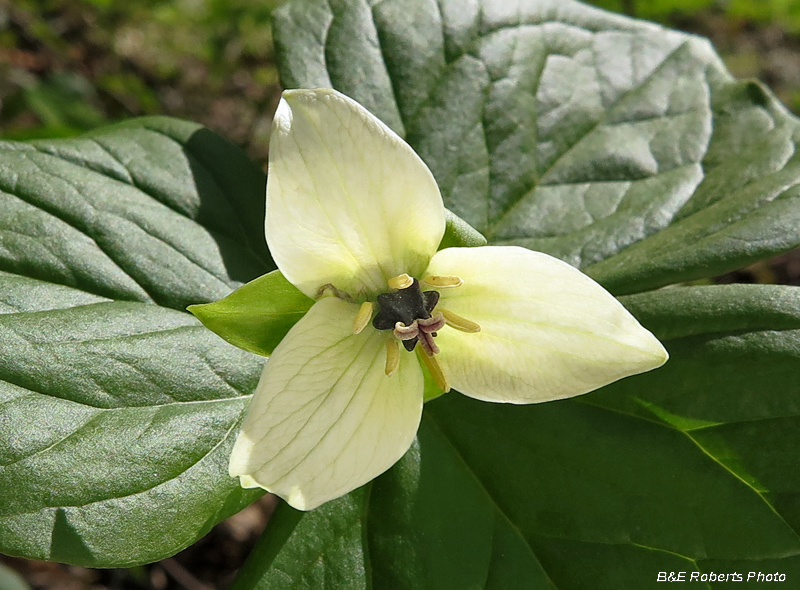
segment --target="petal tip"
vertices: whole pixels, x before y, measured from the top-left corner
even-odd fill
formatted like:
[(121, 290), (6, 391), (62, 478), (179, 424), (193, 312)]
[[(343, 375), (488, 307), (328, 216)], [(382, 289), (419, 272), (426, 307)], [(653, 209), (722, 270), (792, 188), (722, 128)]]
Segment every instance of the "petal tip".
[(646, 363), (642, 371), (649, 371), (663, 366), (669, 359), (669, 353), (660, 341), (649, 331), (640, 325), (641, 335), (640, 350), (649, 357), (650, 362)]
[(298, 510), (305, 511), (309, 511), (330, 500), (335, 499), (335, 497), (328, 497), (311, 502), (306, 496), (299, 486), (295, 486), (286, 492), (276, 490), (267, 485), (262, 484), (250, 475), (242, 474), (232, 477), (238, 477), (240, 486), (245, 489), (249, 489), (260, 488), (270, 493), (276, 494), (283, 498), (289, 505)]
[(246, 489), (261, 488), (266, 489), (253, 478), (248, 475), (239, 475), (240, 486)]
[(319, 101), (325, 102), (333, 100), (341, 100), (355, 102), (344, 94), (332, 88), (315, 88), (311, 89), (303, 88), (296, 89), (284, 90), (281, 95), (281, 101), (288, 104), (291, 108), (301, 107), (308, 104)]
[(314, 96), (326, 94), (341, 94), (333, 88), (297, 88), (295, 89), (287, 89), (282, 92), (282, 97), (289, 99), (294, 99), (298, 97), (309, 96)]
[(405, 141), (356, 100), (331, 88), (285, 90), (275, 113), (271, 135), (265, 218), (266, 239), (275, 262), (286, 278), (312, 299), (319, 286), (330, 284), (344, 292), (377, 294), (384, 291), (386, 279), (404, 273), (416, 276), (424, 271), (442, 239), (446, 223), (442, 198), (435, 179), (425, 163)]
[(298, 510), (303, 511), (309, 511), (330, 500), (335, 499), (335, 497), (326, 498), (315, 502), (309, 502), (309, 500), (299, 487), (295, 487), (286, 494), (282, 496), (289, 505)]
[(654, 356), (656, 357), (656, 365), (652, 368), (658, 368), (664, 365), (668, 361), (670, 357), (668, 352), (661, 342), (654, 338), (657, 342), (658, 350)]

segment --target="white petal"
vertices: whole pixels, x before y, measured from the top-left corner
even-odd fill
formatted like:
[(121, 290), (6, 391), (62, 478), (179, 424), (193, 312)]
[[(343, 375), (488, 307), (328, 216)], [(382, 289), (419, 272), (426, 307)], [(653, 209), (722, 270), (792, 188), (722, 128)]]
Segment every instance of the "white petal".
[(442, 238), (445, 225), (444, 208), (437, 185), (426, 165), (402, 139), (355, 101), (332, 89), (285, 91), (275, 115), (270, 144), (270, 158), (267, 188), (266, 238), (275, 261), (285, 277), (309, 297), (317, 297), (320, 287), (330, 284), (356, 298), (366, 293), (375, 294), (386, 291), (386, 280), (404, 273), (415, 276), (424, 270)]
[(465, 281), (461, 287), (441, 290), (440, 306), (481, 325), (480, 333), (463, 333), (448, 327), (439, 332), (437, 343), (441, 350), (438, 359), (453, 387), (468, 396), (483, 400), (516, 403), (532, 403), (575, 396), (595, 389), (626, 376), (650, 370), (662, 365), (669, 358), (661, 343), (648, 331), (610, 294), (583, 273), (556, 258), (519, 247), (446, 248), (435, 255), (427, 272), (433, 275), (457, 275)]
[(308, 510), (357, 488), (383, 472), (396, 462), (409, 447), (418, 429), (422, 406), (423, 376), (415, 354), (402, 354), (400, 368), (390, 378), (385, 375), (385, 342), (388, 332), (379, 332), (369, 327), (357, 335), (351, 333), (358, 306), (333, 298), (323, 298), (293, 327), (268, 360), (231, 456), (230, 475), (239, 476), (244, 487), (259, 486), (282, 497), (295, 508)]

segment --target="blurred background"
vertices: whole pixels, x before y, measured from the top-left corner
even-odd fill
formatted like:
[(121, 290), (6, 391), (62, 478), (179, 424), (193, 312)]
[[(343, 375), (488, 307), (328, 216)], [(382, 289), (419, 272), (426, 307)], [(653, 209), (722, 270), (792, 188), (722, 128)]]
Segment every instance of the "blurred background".
[(103, 124), (140, 115), (169, 115), (198, 121), (246, 148), (254, 159), (265, 161), (270, 118), (279, 92), (273, 58), (270, 17), (279, 0), (42, 0), (0, 0), (0, 136), (4, 139), (24, 139), (71, 136)]
[[(242, 146), (259, 164), (266, 164), (270, 122), (280, 94), (270, 31), (271, 12), (281, 2), (277, 0), (0, 0), (0, 139), (20, 140), (72, 136), (108, 123), (142, 115), (168, 115), (197, 121)], [(757, 78), (768, 84), (791, 110), (800, 114), (800, 0), (595, 0), (594, 5), (711, 38), (732, 73), (741, 78)], [(143, 567), (120, 570), (96, 570), (0, 556), (0, 590), (225, 590), (264, 527), (275, 504), (274, 499), (267, 497), (218, 526), (202, 541), (171, 559)], [(756, 282), (800, 285), (800, 253), (796, 251), (717, 278), (713, 282)]]
[[(279, 93), (270, 29), (271, 13), (281, 0), (24, 0), (0, 0), (0, 138), (17, 140), (71, 136), (104, 124), (134, 116), (162, 114), (196, 120), (244, 147), (256, 161), (266, 162), (269, 121)], [(739, 77), (756, 77), (767, 83), (792, 110), (800, 111), (800, 2), (793, 0), (594, 0), (597, 6), (710, 37), (732, 72)]]

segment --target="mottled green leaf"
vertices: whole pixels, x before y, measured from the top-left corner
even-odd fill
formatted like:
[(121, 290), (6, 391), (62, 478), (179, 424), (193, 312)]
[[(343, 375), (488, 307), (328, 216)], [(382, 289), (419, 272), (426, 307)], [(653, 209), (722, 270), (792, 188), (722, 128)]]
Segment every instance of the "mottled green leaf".
[(0, 551), (7, 554), (100, 567), (136, 565), (169, 556), (194, 542), (215, 524), (256, 498), (259, 492), (245, 491), (227, 473), (227, 460), (244, 411), (264, 361), (223, 342), (182, 309), (188, 304), (210, 301), (226, 295), (242, 283), (273, 268), (263, 237), (264, 176), (236, 147), (194, 123), (150, 117), (103, 129), (77, 139), (0, 144), (0, 424)]
[(355, 98), (407, 139), (429, 165), (441, 188), (446, 206), (496, 244), (516, 244), (549, 253), (585, 270), (615, 293), (629, 293), (725, 272), (799, 245), (800, 234), (796, 200), (800, 178), (795, 153), (800, 131), (797, 121), (759, 83), (734, 81), (706, 40), (601, 11), (570, 0), (532, 0), (523, 2), (438, 0), (311, 0), (290, 2), (275, 13), (275, 36), (282, 79), (286, 87), (333, 87)]
[(263, 232), (265, 176), (236, 147), (197, 124), (159, 117), (137, 119), (69, 140), (43, 140), (26, 143), (0, 141), (0, 270), (77, 288), (109, 298), (149, 302), (183, 310), (187, 305), (219, 299), (238, 286), (274, 268), (268, 254)]

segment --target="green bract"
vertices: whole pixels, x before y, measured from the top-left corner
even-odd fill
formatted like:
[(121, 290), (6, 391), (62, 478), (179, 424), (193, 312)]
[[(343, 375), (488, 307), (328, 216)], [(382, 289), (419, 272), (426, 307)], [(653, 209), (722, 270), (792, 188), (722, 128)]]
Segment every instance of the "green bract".
[(298, 290), (285, 279), (279, 270), (275, 270), (248, 283), (221, 300), (207, 304), (192, 305), (187, 308), (209, 328), (233, 344), (250, 352), (265, 356), (269, 356), (291, 327), (311, 308), (313, 301)]

